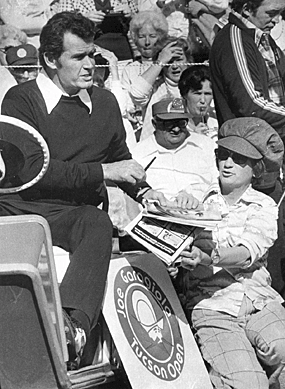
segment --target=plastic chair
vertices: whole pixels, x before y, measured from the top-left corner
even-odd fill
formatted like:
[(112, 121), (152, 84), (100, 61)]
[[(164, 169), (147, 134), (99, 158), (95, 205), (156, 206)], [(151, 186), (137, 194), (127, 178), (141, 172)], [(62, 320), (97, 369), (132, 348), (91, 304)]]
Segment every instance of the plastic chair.
[[(60, 300), (52, 254), (49, 248), (51, 240), (48, 224), (44, 219), (38, 216), (22, 216), (0, 217), (0, 320), (1, 346), (0, 377), (1, 389), (9, 388), (70, 388), (71, 384), (66, 374), (65, 361), (67, 357), (67, 353)], [(46, 246), (47, 257), (41, 257), (42, 245)]]
[(68, 358), (60, 298), (53, 256), (50, 230), (47, 222), (44, 218), (34, 215), (26, 215), (22, 216), (0, 217), (0, 325), (1, 343), (0, 366), (0, 383), (1, 389), (17, 389), (90, 388), (106, 382), (107, 378), (114, 375), (109, 362), (103, 340), (99, 344), (96, 356), (95, 364), (76, 371), (67, 372), (65, 362)]

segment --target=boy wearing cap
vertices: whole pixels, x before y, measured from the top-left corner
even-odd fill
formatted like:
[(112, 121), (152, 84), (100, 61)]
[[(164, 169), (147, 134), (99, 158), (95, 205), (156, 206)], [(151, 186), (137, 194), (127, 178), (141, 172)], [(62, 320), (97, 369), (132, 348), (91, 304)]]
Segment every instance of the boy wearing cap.
[[(213, 230), (200, 233), (194, 241), (193, 246), (182, 252), (181, 261), (185, 295), (181, 298), (188, 318), (194, 330), (204, 358), (210, 367), (209, 374), (215, 388), (247, 389), (270, 388), (277, 384), (278, 377), (285, 363), (285, 311), (283, 306), (284, 300), (271, 286), (271, 277), (266, 268), (268, 250), (277, 238), (277, 229), (278, 207), (270, 197), (252, 188), (252, 181), (261, 178), (265, 167), (267, 171), (278, 171), (282, 163), (284, 149), (282, 141), (274, 129), (260, 118), (236, 118), (228, 121), (222, 125), (218, 142), (217, 161), (219, 168), (219, 186), (211, 185), (204, 198), (204, 204), (218, 204), (224, 216)], [(188, 286), (184, 286), (186, 278)], [(174, 269), (170, 269), (174, 275)]]
[[(24, 83), (25, 82), (36, 78), (38, 74), (39, 70), (38, 51), (33, 45), (29, 44), (24, 44), (14, 47), (10, 47), (6, 52), (6, 60), (10, 71), (16, 80), (18, 84)], [(23, 68), (19, 66), (24, 65)]]
[(218, 172), (216, 166), (214, 150), (216, 146), (215, 142), (211, 139), (200, 134), (189, 131), (187, 127), (189, 116), (185, 109), (182, 99), (178, 98), (165, 98), (152, 105), (152, 123), (155, 130), (154, 133), (144, 140), (139, 142), (132, 152), (134, 158), (145, 167), (154, 157), (155, 159), (147, 171), (147, 180), (153, 188), (162, 192), (168, 200), (174, 200), (178, 198), (187, 202), (187, 196), (192, 196), (201, 201), (206, 190), (211, 183), (217, 182)]

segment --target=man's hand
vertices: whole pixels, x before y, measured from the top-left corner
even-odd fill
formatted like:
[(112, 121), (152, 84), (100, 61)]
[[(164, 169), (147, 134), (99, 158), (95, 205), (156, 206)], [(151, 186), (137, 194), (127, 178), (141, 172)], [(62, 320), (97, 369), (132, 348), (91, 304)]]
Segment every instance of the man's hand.
[(101, 11), (91, 11), (83, 15), (85, 16), (91, 20), (96, 24), (101, 24), (105, 17), (106, 16), (104, 12), (100, 10)]
[(135, 185), (146, 180), (146, 174), (142, 166), (133, 159), (128, 159), (130, 160), (125, 160), (117, 162), (106, 164), (102, 164), (103, 174), (105, 180), (110, 180), (114, 182), (126, 182)]
[(132, 15), (132, 13), (128, 5), (129, 4), (119, 4), (121, 5), (117, 5), (113, 7), (114, 12), (118, 13), (122, 12), (123, 13), (125, 17), (130, 18)]
[(195, 209), (198, 207), (199, 203), (198, 199), (196, 199), (193, 195), (188, 193), (184, 191), (180, 191), (176, 197), (175, 201), (174, 202), (175, 206), (184, 209)]

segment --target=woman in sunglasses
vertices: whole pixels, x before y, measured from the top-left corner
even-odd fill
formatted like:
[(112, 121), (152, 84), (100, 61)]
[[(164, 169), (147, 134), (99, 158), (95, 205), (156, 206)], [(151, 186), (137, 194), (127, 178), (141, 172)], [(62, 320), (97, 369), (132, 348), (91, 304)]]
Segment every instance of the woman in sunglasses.
[(283, 299), (271, 286), (271, 277), (266, 268), (266, 261), (268, 250), (277, 238), (278, 207), (270, 197), (252, 188), (252, 180), (257, 179), (266, 171), (279, 170), (283, 159), (283, 144), (277, 133), (263, 120), (256, 118), (236, 118), (228, 121), (221, 126), (217, 154), (217, 162), (219, 170), (219, 186), (211, 186), (204, 199), (205, 204), (214, 204), (222, 210), (223, 218), (213, 230), (199, 234), (191, 247), (182, 252), (180, 270), (176, 281), (183, 279), (182, 301), (187, 316), (209, 369), (210, 378), (215, 388), (257, 389), (278, 388), (278, 377), (285, 363), (285, 310), (282, 305)]

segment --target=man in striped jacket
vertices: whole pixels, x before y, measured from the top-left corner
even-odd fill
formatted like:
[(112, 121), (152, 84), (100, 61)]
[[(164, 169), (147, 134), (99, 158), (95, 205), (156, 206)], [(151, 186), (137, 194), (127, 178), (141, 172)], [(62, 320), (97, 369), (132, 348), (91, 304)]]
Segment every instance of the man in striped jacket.
[(285, 56), (269, 34), (271, 29), (278, 23), (279, 16), (285, 8), (285, 0), (232, 0), (232, 10), (229, 16), (229, 22), (217, 35), (212, 46), (210, 58), (210, 65), (215, 105), (217, 112), (217, 117), (220, 125), (227, 120), (237, 117), (258, 117), (269, 123), (285, 141), (285, 98), (284, 94), (285, 76)]

